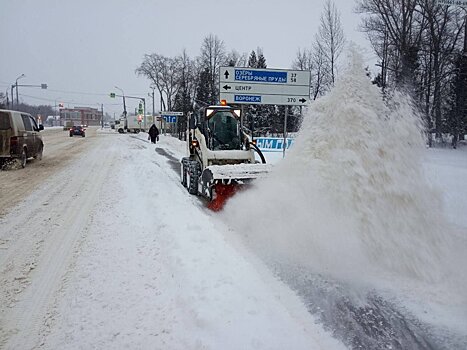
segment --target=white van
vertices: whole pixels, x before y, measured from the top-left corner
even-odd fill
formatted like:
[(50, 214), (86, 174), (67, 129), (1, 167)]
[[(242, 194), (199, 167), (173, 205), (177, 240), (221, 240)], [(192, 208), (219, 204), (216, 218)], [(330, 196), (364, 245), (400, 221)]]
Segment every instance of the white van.
[(0, 167), (8, 160), (17, 159), (24, 169), (28, 158), (33, 157), (41, 160), (44, 146), (41, 135), (38, 132), (44, 129), (42, 124), (38, 125), (31, 115), (23, 112), (7, 110), (0, 110)]

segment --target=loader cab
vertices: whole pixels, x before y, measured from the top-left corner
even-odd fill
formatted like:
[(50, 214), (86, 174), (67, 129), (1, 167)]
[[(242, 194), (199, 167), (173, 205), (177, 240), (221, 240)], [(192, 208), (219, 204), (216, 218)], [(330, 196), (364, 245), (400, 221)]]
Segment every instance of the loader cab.
[(202, 118), (201, 123), (202, 131), (206, 138), (208, 148), (213, 151), (222, 150), (242, 150), (240, 117), (240, 110), (236, 110), (230, 107), (222, 106), (210, 106), (202, 109)]

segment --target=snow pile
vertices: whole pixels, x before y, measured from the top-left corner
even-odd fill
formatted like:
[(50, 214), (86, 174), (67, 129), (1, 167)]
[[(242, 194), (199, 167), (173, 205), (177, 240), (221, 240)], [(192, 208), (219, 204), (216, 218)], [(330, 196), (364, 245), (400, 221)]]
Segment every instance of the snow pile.
[(441, 228), (442, 218), (437, 214), (441, 212), (441, 198), (428, 184), (421, 169), (421, 157), (424, 147), (420, 123), (407, 98), (396, 94), (389, 102), (385, 102), (378, 88), (372, 85), (365, 73), (359, 55), (354, 51), (347, 73), (328, 96), (314, 103), (305, 116), (302, 129), (287, 157), (275, 167), (274, 173), (265, 181), (257, 182), (253, 188), (233, 198), (225, 207), (225, 218), (240, 232), (244, 232), (253, 245), (271, 260), (304, 264), (319, 273), (331, 274), (335, 277), (356, 280), (367, 280), (370, 275), (396, 275), (428, 281), (439, 280), (445, 271), (444, 260), (449, 243)]

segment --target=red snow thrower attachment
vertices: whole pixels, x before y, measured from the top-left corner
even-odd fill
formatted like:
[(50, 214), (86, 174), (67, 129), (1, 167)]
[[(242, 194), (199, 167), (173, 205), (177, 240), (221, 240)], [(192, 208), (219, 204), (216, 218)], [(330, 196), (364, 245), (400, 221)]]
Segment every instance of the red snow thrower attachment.
[(253, 180), (267, 176), (271, 169), (271, 165), (261, 164), (239, 164), (235, 165), (215, 166), (210, 166), (206, 168), (201, 177), (201, 181), (206, 197), (212, 199), (208, 204), (208, 208), (214, 211), (220, 211), (228, 199), (232, 197), (239, 189)]
[(213, 186), (213, 197), (212, 201), (208, 202), (208, 208), (216, 212), (222, 210), (224, 206), (228, 199), (232, 197), (237, 191), (239, 184), (225, 184), (219, 183)]

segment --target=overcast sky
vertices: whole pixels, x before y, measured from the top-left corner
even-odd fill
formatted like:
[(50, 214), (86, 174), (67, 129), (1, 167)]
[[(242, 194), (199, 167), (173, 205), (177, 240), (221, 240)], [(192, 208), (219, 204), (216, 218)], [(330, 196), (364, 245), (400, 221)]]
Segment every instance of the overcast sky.
[[(179, 0), (78, 0), (0, 0), (0, 49), (0, 89), (5, 93), (20, 74), (27, 75), (18, 84), (48, 84), (47, 90), (29, 87), (19, 87), (20, 99), (32, 104), (52, 104), (65, 101), (66, 106), (85, 105), (96, 107), (102, 103), (106, 112), (121, 114), (120, 101), (107, 97), (110, 92), (119, 92), (113, 86), (119, 86), (128, 95), (148, 96), (149, 83), (145, 78), (136, 76), (135, 69), (141, 64), (144, 54), (157, 53), (172, 57), (186, 49), (190, 57), (198, 56), (203, 38), (211, 33), (223, 40), (228, 51), (234, 49), (241, 53), (262, 48), (269, 68), (290, 68), (298, 48), (310, 47), (318, 27), (324, 0), (238, 0), (234, 1), (214, 0), (185, 1)], [(374, 64), (371, 50), (364, 34), (358, 31), (360, 17), (353, 12), (354, 0), (334, 0), (340, 12), (346, 37), (365, 48), (365, 56), (370, 64)], [(134, 110), (137, 101), (130, 101), (128, 110)], [(156, 111), (160, 109), (156, 98)], [(148, 97), (148, 111), (151, 103)]]

